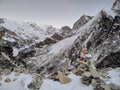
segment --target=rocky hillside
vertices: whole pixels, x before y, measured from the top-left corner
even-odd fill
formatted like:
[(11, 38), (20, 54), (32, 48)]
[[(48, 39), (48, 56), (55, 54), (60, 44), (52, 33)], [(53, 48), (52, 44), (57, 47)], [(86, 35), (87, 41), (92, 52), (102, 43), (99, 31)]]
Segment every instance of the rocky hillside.
[[(0, 18), (0, 25), (1, 35), (3, 39), (3, 41), (2, 45), (6, 46), (7, 47), (12, 47), (13, 51), (11, 55), (13, 57), (16, 59), (24, 61), (28, 68), (32, 70), (33, 71), (38, 69), (38, 70), (45, 65), (47, 65), (51, 62), (57, 62), (51, 66), (55, 68), (57, 68), (55, 64), (59, 62), (60, 63), (62, 59), (64, 59), (63, 55), (64, 51), (69, 49), (69, 58), (72, 59), (72, 54), (74, 50), (74, 48), (77, 48), (80, 52), (82, 48), (82, 47), (87, 46), (89, 52), (92, 56), (91, 61), (92, 59), (93, 64), (98, 68), (113, 67), (119, 67), (119, 55), (120, 47), (119, 49), (120, 30), (119, 32), (120, 26), (120, 18), (118, 14), (116, 16), (112, 11), (108, 12), (110, 11), (101, 10), (96, 16), (92, 17), (84, 15), (73, 25), (73, 30), (71, 29), (67, 26), (61, 27), (60, 31), (50, 26), (42, 27), (32, 23), (18, 22), (13, 21), (5, 19)], [(119, 5), (119, 0), (118, 0), (114, 3), (113, 8), (113, 10), (115, 10), (119, 11)], [(2, 51), (6, 52), (5, 50)], [(4, 35), (1, 34), (4, 33)], [(114, 8), (117, 7), (118, 7), (118, 8)]]
[[(110, 12), (113, 12), (111, 11), (107, 12), (109, 11), (102, 10), (98, 15), (94, 16), (94, 18), (87, 23), (84, 27), (78, 29), (78, 33), (79, 32), (81, 33), (78, 38), (75, 42), (72, 48), (77, 47), (80, 51), (84, 45), (85, 46), (88, 48), (89, 52), (92, 56), (92, 58), (91, 58), (93, 62), (96, 66), (98, 68), (115, 67), (119, 67), (120, 62), (119, 58), (120, 54), (119, 55), (120, 49), (120, 16), (118, 14), (116, 15)], [(113, 7), (119, 7), (118, 4), (119, 4), (119, 0), (114, 3)], [(74, 53), (72, 51), (72, 49), (71, 48), (71, 53)], [(119, 11), (119, 8), (116, 9)], [(71, 54), (70, 55), (72, 56)]]
[[(116, 73), (117, 80), (119, 77), (119, 69), (112, 69), (120, 67), (120, 6), (120, 0), (116, 0), (113, 5), (112, 10), (109, 11), (105, 10), (101, 10), (98, 14), (94, 16), (90, 16), (84, 15), (80, 17), (80, 19), (75, 22), (72, 29), (68, 26), (64, 26), (60, 29), (57, 29), (51, 26), (40, 26), (34, 23), (22, 22), (13, 21), (6, 19), (1, 18), (0, 21), (0, 90), (9, 90), (9, 88), (4, 86), (7, 84), (1, 84), (3, 79), (6, 83), (11, 82), (9, 87), (12, 89), (11, 84), (16, 87), (19, 85), (19, 88), (15, 89), (16, 90), (27, 90), (51, 90), (45, 86), (49, 86), (53, 84), (57, 86), (60, 85), (59, 90), (66, 90), (70, 84), (70, 90), (76, 90), (76, 87), (73, 87), (75, 83), (84, 90), (119, 90), (120, 86), (120, 81), (118, 80), (117, 84), (108, 77), (115, 78), (111, 74), (112, 72)], [(81, 54), (83, 47), (87, 47), (87, 54), (90, 55), (90, 60), (91, 64), (86, 65), (86, 63), (78, 63), (74, 55), (78, 50), (80, 57), (80, 53)], [(70, 70), (66, 67), (66, 59), (71, 60), (73, 65), (74, 69)], [(8, 78), (4, 75), (10, 75), (10, 77), (15, 74), (15, 77), (12, 79)], [(26, 82), (27, 76), (22, 73), (27, 73), (29, 79)], [(63, 83), (69, 83), (67, 87), (67, 85), (62, 86)], [(17, 85), (11, 81), (12, 80), (19, 84)], [(80, 78), (81, 82), (79, 85), (79, 80)], [(105, 79), (110, 80), (105, 82)], [(83, 87), (83, 84), (88, 85)], [(63, 77), (66, 78), (64, 82)], [(17, 77), (19, 79), (16, 81), (15, 81)], [(41, 84), (44, 86), (40, 88)], [(42, 83), (42, 79), (46, 79), (43, 80), (43, 84)], [(106, 74), (108, 71), (109, 75)], [(74, 73), (75, 74), (71, 74), (71, 72)], [(107, 87), (102, 87), (107, 85)], [(111, 84), (110, 82), (115, 83)], [(56, 90), (56, 88), (52, 90)], [(60, 81), (56, 82), (53, 81)], [(108, 83), (106, 83), (109, 82), (109, 86)], [(67, 52), (67, 57), (66, 55)]]

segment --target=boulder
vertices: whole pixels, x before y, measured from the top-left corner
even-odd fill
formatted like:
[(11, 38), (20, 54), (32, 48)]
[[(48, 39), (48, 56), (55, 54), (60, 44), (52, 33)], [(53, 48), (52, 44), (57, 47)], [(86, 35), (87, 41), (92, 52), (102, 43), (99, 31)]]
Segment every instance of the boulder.
[(60, 83), (62, 84), (66, 84), (71, 82), (71, 79), (64, 74), (64, 73), (59, 71), (58, 74), (58, 78)]
[(58, 77), (58, 73), (54, 73), (50, 75), (49, 78), (55, 81), (59, 81)]
[(5, 81), (7, 83), (11, 82), (11, 79), (10, 78), (6, 78)]
[(39, 90), (43, 81), (42, 80), (42, 76), (39, 74), (34, 74), (33, 76), (33, 80), (28, 86), (29, 89), (34, 90)]
[(94, 69), (94, 68), (90, 66), (89, 68), (90, 72), (94, 78), (100, 78), (100, 74), (95, 70), (97, 69)]
[(81, 81), (82, 83), (88, 86), (90, 85), (92, 81), (92, 77), (88, 77), (82, 76)]
[(90, 72), (85, 72), (81, 75), (84, 77), (90, 78), (92, 75)]
[(16, 81), (17, 79), (18, 78), (13, 78), (13, 81)]
[(97, 86), (97, 81), (94, 79), (92, 79), (91, 85), (95, 87)]

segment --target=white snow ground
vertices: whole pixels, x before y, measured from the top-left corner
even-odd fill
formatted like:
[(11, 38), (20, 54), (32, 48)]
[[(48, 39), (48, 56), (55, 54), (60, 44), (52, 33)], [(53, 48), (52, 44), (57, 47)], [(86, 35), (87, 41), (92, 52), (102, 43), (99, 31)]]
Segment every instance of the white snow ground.
[[(70, 77), (72, 80), (73, 81), (67, 84), (61, 84), (57, 81), (54, 81), (49, 79), (45, 79), (44, 78), (43, 83), (40, 89), (38, 90), (93, 90), (92, 86), (91, 85), (89, 86), (83, 85), (81, 82), (80, 76), (77, 76), (72, 73), (67, 76)], [(18, 76), (14, 76), (16, 75), (13, 73), (11, 74), (6, 76), (2, 76), (3, 79), (0, 82), (2, 85), (0, 86), (0, 90), (31, 90), (27, 88), (28, 84), (32, 81), (32, 76), (29, 74), (22, 74)], [(120, 68), (116, 69), (114, 69), (110, 71), (108, 71), (108, 76), (110, 76), (110, 80), (109, 78), (106, 82), (108, 83), (106, 84), (113, 83), (117, 85), (120, 85)], [(7, 78), (10, 78), (12, 81), (8, 83), (6, 83), (3, 81)], [(12, 80), (15, 78), (17, 78), (17, 80), (15, 81)]]
[(82, 84), (80, 80), (80, 76), (75, 76), (75, 75), (71, 73), (69, 76), (72, 80), (72, 82), (67, 84), (61, 84), (57, 81), (55, 81), (47, 79), (44, 80), (42, 85), (40, 89), (41, 90), (93, 90), (92, 86), (87, 86)]
[[(75, 75), (71, 73), (69, 76), (72, 80), (72, 82), (67, 84), (61, 84), (57, 81), (54, 81), (49, 79), (45, 79), (44, 78), (43, 83), (41, 87), (40, 90), (93, 90), (92, 86), (87, 86), (82, 84), (80, 80), (80, 76), (75, 76)], [(3, 80), (1, 81), (0, 82), (1, 83), (3, 84), (0, 86), (0, 90), (29, 90), (31, 89), (28, 89), (27, 85), (32, 81), (32, 76), (31, 76), (28, 74), (21, 74), (21, 75), (16, 77), (16, 75), (15, 77), (13, 72), (12, 74), (11, 74), (7, 76), (3, 76)], [(8, 77), (13, 80), (13, 78), (17, 78), (17, 79), (16, 81), (12, 81), (9, 83), (5, 83), (4, 80)]]
[[(27, 87), (28, 83), (29, 85), (32, 80), (32, 76), (28, 74), (20, 74), (19, 76), (15, 76), (15, 73), (11, 73), (11, 74), (6, 76), (2, 76), (3, 80), (2, 78), (2, 82), (1, 80), (0, 83), (3, 85), (0, 86), (0, 90), (29, 90)], [(3, 81), (7, 78), (10, 78), (11, 80), (11, 82), (7, 83)], [(17, 80), (15, 81), (12, 80), (15, 78), (17, 78)]]
[(108, 76), (111, 78), (108, 80), (107, 81), (108, 84), (113, 83), (116, 85), (119, 85), (120, 87), (120, 68), (116, 69), (114, 69), (110, 71), (108, 71)]

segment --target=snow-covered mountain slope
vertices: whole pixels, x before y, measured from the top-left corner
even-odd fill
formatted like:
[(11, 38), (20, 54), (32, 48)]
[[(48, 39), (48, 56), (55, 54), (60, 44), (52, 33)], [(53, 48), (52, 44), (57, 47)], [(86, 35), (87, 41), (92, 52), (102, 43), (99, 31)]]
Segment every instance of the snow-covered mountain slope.
[(54, 35), (54, 33), (59, 33), (59, 29), (57, 29), (51, 26), (45, 25), (40, 25), (40, 26), (34, 23), (22, 22), (18, 21), (14, 21), (6, 19), (1, 18), (0, 21), (0, 29), (4, 31), (5, 31), (5, 33), (4, 37), (2, 37), (5, 43), (6, 43), (12, 46), (14, 51), (14, 55), (16, 56), (19, 52), (20, 51), (31, 46), (31, 45), (35, 45), (35, 43), (38, 43), (43, 41), (47, 38), (51, 38), (52, 35)]
[[(16, 67), (23, 67), (27, 69), (31, 73), (36, 73), (45, 74), (49, 75), (50, 74), (61, 70), (61, 68), (65, 68), (65, 64), (66, 57), (65, 59), (64, 53), (67, 52), (69, 56), (68, 56), (70, 60), (74, 59), (73, 57), (73, 53), (77, 50), (81, 51), (84, 46), (86, 46), (88, 50), (88, 53), (92, 56), (90, 60), (94, 66), (95, 64), (97, 68), (116, 67), (120, 67), (120, 16), (117, 15), (110, 11), (110, 12), (105, 10), (101, 10), (98, 14), (91, 19), (90, 19), (81, 26), (79, 27), (75, 30), (73, 30), (68, 27), (66, 28), (69, 29), (65, 31), (65, 38), (64, 35), (64, 30), (60, 31), (50, 26), (39, 26), (35, 24), (31, 23), (20, 22), (16, 22), (5, 19), (0, 19), (0, 26), (1, 26), (0, 30), (5, 30), (5, 35), (0, 33), (0, 39), (2, 35), (2, 37), (4, 42), (11, 44), (12, 48), (13, 48), (14, 54), (14, 55), (18, 57), (8, 57), (5, 53), (7, 50), (9, 48), (11, 54), (12, 51), (10, 47), (2, 47), (2, 45), (1, 44), (0, 53), (0, 61), (2, 61), (0, 69), (3, 71), (10, 68), (10, 70), (11, 70)], [(80, 77), (78, 77), (70, 73), (69, 77), (71, 77), (72, 81), (71, 83), (65, 85), (61, 85), (61, 84), (48, 79), (42, 80), (44, 81), (40, 90), (56, 90), (62, 89), (64, 90), (69, 88), (71, 90), (77, 90), (77, 88), (81, 88), (81, 90), (88, 90), (88, 89), (92, 90), (91, 86), (88, 87), (83, 85), (79, 82)], [(117, 73), (113, 71), (108, 72), (111, 78), (108, 83), (110, 82), (114, 83), (118, 85), (119, 81), (117, 83), (113, 80), (119, 79), (119, 73)], [(57, 34), (56, 35), (60, 37), (59, 41), (52, 37), (56, 32)], [(3, 85), (1, 90), (5, 88), (6, 90), (9, 88), (4, 85)], [(15, 85), (14, 89), (18, 85), (14, 83), (9, 84), (11, 85)], [(24, 90), (20, 83), (16, 81), (20, 87)], [(114, 72), (116, 76), (116, 78), (113, 77), (113, 76)], [(24, 81), (23, 78), (19, 82)], [(51, 84), (51, 87), (46, 87), (46, 85), (50, 86)], [(77, 85), (79, 87), (74, 87)], [(59, 86), (59, 89), (56, 87)], [(5, 45), (4, 43), (3, 46)], [(8, 86), (11, 88), (9, 85)]]
[[(77, 48), (81, 51), (82, 46), (88, 45), (87, 44), (89, 40), (90, 40), (93, 35), (93, 33), (98, 32), (99, 30), (98, 31), (94, 28), (96, 27), (97, 29), (99, 26), (100, 25), (96, 22), (100, 22), (102, 17), (101, 15), (103, 11), (101, 11), (98, 15), (94, 16), (89, 22), (77, 30), (72, 31), (72, 33), (73, 33), (71, 37), (68, 37), (56, 43), (49, 46), (46, 46), (40, 49), (37, 49), (36, 52), (35, 56), (28, 58), (25, 59), (25, 60), (28, 65), (28, 66), (31, 70), (32, 71), (39, 69), (41, 66), (45, 66), (49, 64), (50, 63), (54, 64), (52, 65), (55, 66), (56, 66), (54, 62), (62, 62), (60, 61), (64, 60), (65, 57), (63, 57), (63, 53), (66, 52), (70, 51), (70, 55), (72, 56), (72, 53), (74, 53), (74, 52), (71, 52), (73, 50), (70, 49), (73, 47)], [(93, 60), (97, 58), (93, 56)], [(76, 42), (79, 45), (77, 46), (76, 47)], [(86, 41), (81, 41), (84, 39)], [(48, 68), (45, 70), (49, 70)], [(90, 54), (93, 55), (93, 53)], [(95, 55), (98, 53), (94, 54)], [(55, 68), (56, 70), (56, 67), (54, 67)]]
[[(78, 48), (79, 51), (81, 51), (82, 47), (86, 46), (88, 49), (89, 50), (88, 53), (90, 53), (92, 56), (91, 60), (96, 63), (96, 66), (100, 68), (104, 67), (115, 66), (119, 66), (119, 61), (118, 59), (120, 48), (119, 49), (120, 43), (119, 45), (120, 38), (120, 34), (119, 36), (120, 30), (120, 17), (114, 14), (114, 12), (111, 13), (111, 11), (109, 12), (105, 10), (102, 10), (99, 14), (95, 16), (86, 24), (82, 27), (78, 29), (75, 33), (80, 33), (79, 36), (74, 43), (73, 48), (74, 50), (74, 47)], [(70, 53), (72, 59), (72, 52), (73, 54), (72, 50)], [(113, 59), (113, 55), (115, 56)], [(109, 61), (110, 59), (110, 63)], [(102, 61), (104, 62), (101, 62)]]
[(24, 39), (33, 40), (37, 40), (42, 41), (47, 37), (51, 35), (58, 30), (56, 30), (56, 29), (51, 26), (46, 26), (48, 25), (42, 26), (44, 25), (40, 26), (36, 25), (38, 24), (33, 23), (23, 22), (19, 22), (6, 19), (3, 19), (3, 22), (5, 23), (1, 23), (0, 26), (2, 26), (6, 28), (8, 30), (13, 32), (20, 37)]
[[(53, 64), (51, 65), (55, 66), (64, 60), (65, 57), (63, 55), (64, 52), (70, 49), (76, 39), (77, 39), (78, 35), (74, 35), (76, 36), (69, 37), (60, 41), (56, 43), (51, 45), (52, 46), (46, 46), (40, 49), (36, 49), (36, 51), (35, 56), (29, 58), (29, 57), (25, 59), (25, 61), (28, 65), (28, 66), (32, 72), (33, 71), (34, 71), (38, 69), (43, 66), (45, 66), (48, 64)], [(56, 68), (54, 67), (54, 69), (58, 69)], [(46, 70), (50, 70), (48, 69), (50, 68), (46, 69)], [(59, 62), (57, 63), (54, 62)], [(46, 68), (48, 67), (44, 67)]]

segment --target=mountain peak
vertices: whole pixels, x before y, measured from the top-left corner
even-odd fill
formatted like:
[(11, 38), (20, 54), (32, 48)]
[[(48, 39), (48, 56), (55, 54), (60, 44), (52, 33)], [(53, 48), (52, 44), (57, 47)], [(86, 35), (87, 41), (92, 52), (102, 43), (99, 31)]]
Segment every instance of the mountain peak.
[(112, 9), (116, 14), (120, 15), (120, 0), (116, 0), (113, 4)]
[(93, 16), (83, 15), (82, 15), (79, 20), (77, 20), (74, 24), (72, 29), (74, 30), (78, 29), (89, 21), (92, 17)]

